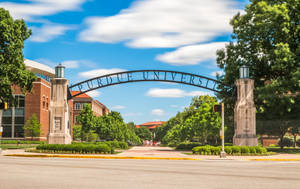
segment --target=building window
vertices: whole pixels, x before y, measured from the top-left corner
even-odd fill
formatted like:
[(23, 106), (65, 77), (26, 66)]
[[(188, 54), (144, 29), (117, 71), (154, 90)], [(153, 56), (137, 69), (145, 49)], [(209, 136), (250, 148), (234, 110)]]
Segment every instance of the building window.
[(15, 95), (15, 101), (14, 106), (9, 107), (6, 111), (3, 111), (2, 119), (3, 133), (2, 137), (12, 138), (17, 137), (15, 138), (24, 137), (24, 130), (23, 130), (25, 119), (25, 97), (22, 95)]
[(43, 96), (42, 105), (43, 109), (45, 109), (45, 96)]
[(75, 110), (81, 110), (81, 103), (75, 103)]
[(49, 103), (48, 98), (47, 96), (46, 109), (47, 111), (49, 107)]

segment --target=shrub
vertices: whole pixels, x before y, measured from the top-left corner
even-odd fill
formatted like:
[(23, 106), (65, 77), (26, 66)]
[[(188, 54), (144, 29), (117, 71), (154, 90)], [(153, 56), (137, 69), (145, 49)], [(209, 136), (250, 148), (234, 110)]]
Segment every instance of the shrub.
[(225, 146), (225, 148), (224, 149), (227, 154), (232, 154), (232, 146)]
[(293, 146), (293, 140), (287, 137), (284, 137), (282, 141), (281, 140), (278, 142), (279, 146), (285, 147), (289, 147)]
[(250, 152), (250, 150), (248, 146), (241, 146), (240, 149), (242, 150), (240, 150), (242, 154), (249, 154)]
[(184, 143), (180, 143), (176, 146), (176, 150), (191, 150), (195, 147), (200, 146), (202, 146), (200, 142), (182, 142)]
[(45, 152), (62, 152), (81, 153), (112, 153), (115, 151), (106, 144), (84, 144), (80, 143), (78, 144), (42, 144), (36, 147), (36, 149)]
[(296, 142), (296, 144), (299, 148), (300, 146), (300, 140), (299, 138)]
[(47, 142), (43, 141), (32, 141), (18, 140), (1, 140), (1, 144), (44, 144)]
[[(230, 155), (235, 154), (264, 154), (267, 152), (266, 148), (261, 147), (257, 146), (253, 147), (243, 146), (225, 146), (225, 152)], [(222, 149), (222, 147), (220, 146), (216, 147), (206, 145), (208, 146), (199, 146), (192, 148), (193, 154), (210, 155), (219, 155)]]
[(114, 140), (116, 141), (108, 141), (96, 143), (98, 144), (102, 143), (106, 144), (112, 148), (117, 149), (127, 149), (129, 148), (127, 143), (123, 141), (118, 141)]
[(250, 146), (249, 149), (251, 154), (256, 154), (257, 152), (256, 151), (256, 147), (254, 146)]
[(232, 146), (232, 154), (237, 154), (241, 153), (241, 149), (240, 146)]

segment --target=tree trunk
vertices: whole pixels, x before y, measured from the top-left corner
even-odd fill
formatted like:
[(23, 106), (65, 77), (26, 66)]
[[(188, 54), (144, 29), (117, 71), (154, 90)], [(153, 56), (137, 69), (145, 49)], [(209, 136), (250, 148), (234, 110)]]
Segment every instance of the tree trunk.
[(296, 139), (297, 135), (295, 133), (294, 135), (294, 148), (296, 148)]
[(284, 148), (283, 143), (283, 141), (284, 135), (281, 135), (280, 138), (280, 148), (283, 149)]

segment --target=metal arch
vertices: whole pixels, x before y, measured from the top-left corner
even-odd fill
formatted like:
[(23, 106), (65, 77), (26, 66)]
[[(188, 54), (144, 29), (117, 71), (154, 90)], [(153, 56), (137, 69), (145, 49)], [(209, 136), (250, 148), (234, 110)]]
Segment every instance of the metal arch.
[(217, 89), (217, 85), (222, 84), (220, 81), (203, 76), (184, 72), (164, 70), (135, 70), (133, 71), (128, 71), (109, 74), (97, 77), (83, 81), (68, 87), (69, 91), (75, 90), (80, 92), (73, 95), (69, 92), (68, 99), (70, 99), (84, 93), (101, 88), (119, 84), (135, 82), (155, 81), (166, 82), (179, 83), (189, 85), (206, 89), (219, 93), (222, 91)]

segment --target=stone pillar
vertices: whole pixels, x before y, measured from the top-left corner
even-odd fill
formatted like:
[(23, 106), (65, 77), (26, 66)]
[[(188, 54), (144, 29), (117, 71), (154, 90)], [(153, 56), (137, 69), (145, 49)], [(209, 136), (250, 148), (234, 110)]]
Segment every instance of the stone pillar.
[(68, 80), (64, 78), (55, 78), (51, 79), (51, 91), (50, 112), (50, 129), (48, 137), (48, 143), (51, 144), (70, 144), (72, 140), (71, 139), (70, 131), (69, 112), (69, 108), (67, 100), (67, 88)]
[(233, 139), (233, 145), (242, 146), (257, 146), (256, 127), (256, 110), (254, 102), (253, 94), (254, 86), (254, 80), (250, 79), (246, 79), (244, 78), (236, 81), (237, 91), (237, 100), (234, 111), (234, 121), (235, 133)]

